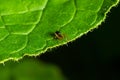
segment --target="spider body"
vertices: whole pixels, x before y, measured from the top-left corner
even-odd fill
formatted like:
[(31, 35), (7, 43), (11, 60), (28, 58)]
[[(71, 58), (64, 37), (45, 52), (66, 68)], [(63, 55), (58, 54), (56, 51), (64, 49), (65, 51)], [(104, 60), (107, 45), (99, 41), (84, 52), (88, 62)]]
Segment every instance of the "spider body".
[(59, 32), (61, 31), (56, 31), (54, 34), (56, 39), (59, 39), (60, 40), (64, 38), (64, 35)]

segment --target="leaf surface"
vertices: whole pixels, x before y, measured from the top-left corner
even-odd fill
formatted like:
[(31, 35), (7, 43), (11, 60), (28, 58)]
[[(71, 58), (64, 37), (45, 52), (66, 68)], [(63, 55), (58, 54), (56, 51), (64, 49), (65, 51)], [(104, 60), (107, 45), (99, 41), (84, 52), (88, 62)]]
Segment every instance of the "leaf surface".
[[(72, 41), (86, 33), (92, 29), (96, 28), (99, 25), (103, 22), (109, 10), (119, 2), (119, 0), (0, 0), (0, 61), (1, 63), (10, 59), (12, 59), (16, 60), (23, 57), (24, 55), (35, 56), (45, 52), (47, 49), (64, 44), (68, 42)], [(60, 34), (64, 36), (62, 40), (58, 39), (55, 39), (55, 32), (60, 30)]]

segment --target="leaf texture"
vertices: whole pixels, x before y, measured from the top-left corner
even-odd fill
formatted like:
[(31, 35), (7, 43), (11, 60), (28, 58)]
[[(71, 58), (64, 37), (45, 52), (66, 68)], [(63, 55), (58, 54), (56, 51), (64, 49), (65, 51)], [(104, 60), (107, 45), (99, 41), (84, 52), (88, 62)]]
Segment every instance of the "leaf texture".
[[(47, 49), (52, 48), (56, 46), (58, 46), (74, 40), (79, 37), (91, 30), (95, 28), (103, 22), (109, 10), (119, 2), (119, 0), (70, 0), (0, 0), (0, 61), (1, 63), (10, 59), (12, 59), (16, 60), (23, 57), (24, 55), (35, 56), (45, 52)], [(64, 35), (64, 36), (63, 40), (55, 39), (55, 35), (54, 35), (56, 31), (60, 31), (60, 33)]]

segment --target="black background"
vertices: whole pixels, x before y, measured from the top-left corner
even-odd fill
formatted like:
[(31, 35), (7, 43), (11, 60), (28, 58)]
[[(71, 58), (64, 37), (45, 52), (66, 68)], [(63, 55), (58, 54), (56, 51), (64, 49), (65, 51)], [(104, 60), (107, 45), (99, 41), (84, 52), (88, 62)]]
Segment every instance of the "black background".
[(68, 46), (64, 45), (62, 46), (47, 52), (38, 57), (41, 60), (47, 63), (51, 63), (56, 65), (61, 69), (63, 73), (68, 79), (69, 80), (120, 80), (120, 3), (119, 6), (116, 7), (111, 10), (108, 14), (106, 20), (100, 25), (98, 29), (95, 29), (87, 34), (76, 40), (71, 43), (68, 43)]

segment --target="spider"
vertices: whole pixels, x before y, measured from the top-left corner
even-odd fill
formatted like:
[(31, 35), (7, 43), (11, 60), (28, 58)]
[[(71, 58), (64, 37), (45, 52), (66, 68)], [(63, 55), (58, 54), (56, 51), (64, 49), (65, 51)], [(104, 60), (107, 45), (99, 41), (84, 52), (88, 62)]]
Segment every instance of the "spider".
[(63, 33), (62, 35), (60, 31), (56, 31), (54, 34), (56, 39), (62, 40), (64, 37)]

